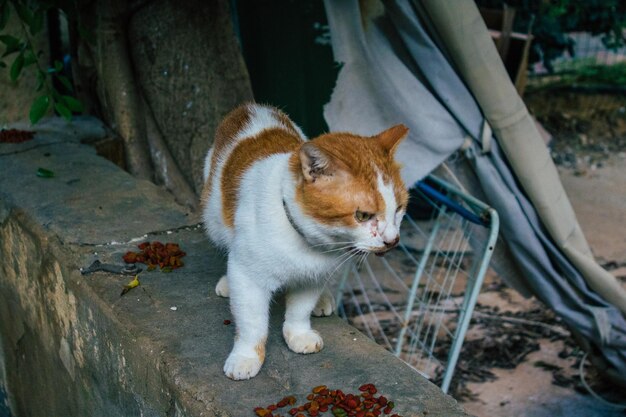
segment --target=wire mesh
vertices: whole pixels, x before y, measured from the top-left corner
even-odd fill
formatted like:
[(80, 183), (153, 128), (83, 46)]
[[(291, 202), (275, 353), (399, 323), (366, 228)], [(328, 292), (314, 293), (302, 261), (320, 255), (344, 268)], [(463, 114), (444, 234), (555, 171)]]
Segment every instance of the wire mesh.
[[(443, 390), (447, 391), (469, 320), (493, 247), (497, 230), (497, 216), (493, 210), (438, 179), (432, 178), (441, 193), (428, 193), (419, 188), (413, 191), (424, 207), (421, 213), (408, 213), (401, 227), (401, 242), (397, 248), (387, 253), (385, 257), (369, 257), (347, 267), (338, 287), (339, 314), (362, 332), (395, 354), (423, 375), (441, 384)], [(474, 237), (476, 228), (488, 227), (492, 232), (487, 242), (478, 242)]]

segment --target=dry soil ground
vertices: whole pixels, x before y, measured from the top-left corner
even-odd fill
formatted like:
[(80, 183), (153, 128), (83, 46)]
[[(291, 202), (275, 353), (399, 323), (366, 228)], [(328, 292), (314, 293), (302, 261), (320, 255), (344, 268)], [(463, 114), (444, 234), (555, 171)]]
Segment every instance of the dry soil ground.
[[(515, 416), (552, 417), (602, 417), (625, 416), (626, 411), (608, 408), (586, 393), (579, 380), (579, 366), (582, 354), (569, 336), (559, 333), (566, 330), (553, 315), (533, 299), (524, 299), (514, 292), (501, 286), (495, 278), (487, 282), (479, 298), (477, 310), (497, 311), (500, 315), (518, 317), (547, 324), (552, 328), (479, 322), (474, 325), (474, 332), (481, 336), (480, 351), (473, 352), (478, 359), (491, 353), (484, 348), (491, 343), (496, 356), (506, 349), (523, 357), (519, 363), (502, 367), (484, 360), (482, 366), (483, 374), (472, 377), (471, 371), (463, 387), (458, 387), (456, 393), (468, 412), (481, 417)], [(597, 260), (626, 287), (626, 133), (625, 98), (591, 97), (592, 102), (579, 102), (579, 96), (564, 96), (546, 106), (546, 97), (532, 97), (529, 104), (545, 127), (555, 135), (551, 145), (563, 184)], [(585, 373), (592, 385), (607, 398), (626, 403), (626, 390), (620, 390), (598, 377), (592, 367), (585, 367)], [(485, 343), (485, 331), (487, 327), (494, 328), (492, 340)], [(472, 330), (465, 344), (471, 348)], [(519, 338), (517, 345), (511, 342), (512, 335)], [(530, 354), (519, 347), (520, 343), (528, 348)], [(507, 327), (517, 329), (503, 332)]]

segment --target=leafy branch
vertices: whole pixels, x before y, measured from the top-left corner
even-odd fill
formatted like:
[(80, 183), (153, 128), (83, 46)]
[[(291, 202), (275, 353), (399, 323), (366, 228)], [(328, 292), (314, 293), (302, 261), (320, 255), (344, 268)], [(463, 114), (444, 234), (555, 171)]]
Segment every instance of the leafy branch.
[[(53, 66), (48, 68), (43, 66), (40, 61), (42, 51), (36, 51), (32, 38), (38, 34), (43, 29), (46, 12), (52, 6), (33, 2), (26, 4), (17, 0), (0, 0), (0, 41), (5, 47), (4, 53), (0, 57), (0, 68), (6, 68), (7, 64), (2, 60), (13, 55), (13, 60), (9, 70), (9, 79), (16, 84), (24, 69), (33, 66), (37, 81), (35, 90), (42, 93), (33, 102), (30, 108), (29, 117), (32, 124), (37, 123), (46, 113), (51, 106), (62, 116), (68, 120), (71, 120), (73, 112), (81, 113), (84, 109), (82, 103), (72, 96), (73, 88), (71, 81), (63, 74), (64, 66), (62, 62), (56, 60)], [(2, 33), (5, 29), (11, 16), (11, 8), (15, 11), (21, 28), (21, 37)], [(55, 86), (55, 80), (63, 87), (65, 91), (59, 91)]]

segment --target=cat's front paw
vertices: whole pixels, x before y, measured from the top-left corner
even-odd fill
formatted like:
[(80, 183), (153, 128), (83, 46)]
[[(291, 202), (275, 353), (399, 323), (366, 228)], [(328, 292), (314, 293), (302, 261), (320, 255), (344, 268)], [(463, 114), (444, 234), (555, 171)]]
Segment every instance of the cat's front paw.
[(324, 290), (320, 296), (316, 305), (312, 312), (312, 315), (318, 317), (331, 316), (335, 308), (335, 301), (333, 296), (328, 290)]
[(303, 332), (296, 332), (284, 326), (283, 331), (283, 336), (288, 346), (293, 352), (305, 354), (314, 353), (321, 351), (324, 345), (321, 335), (316, 330), (310, 330)]
[(227, 275), (225, 275), (220, 278), (215, 288), (216, 295), (220, 296), (221, 297), (229, 297), (229, 288), (228, 284)]
[(249, 357), (238, 354), (231, 353), (227, 359), (224, 366), (224, 372), (227, 377), (234, 380), (244, 380), (252, 378), (257, 375), (263, 363), (258, 356), (253, 357)]

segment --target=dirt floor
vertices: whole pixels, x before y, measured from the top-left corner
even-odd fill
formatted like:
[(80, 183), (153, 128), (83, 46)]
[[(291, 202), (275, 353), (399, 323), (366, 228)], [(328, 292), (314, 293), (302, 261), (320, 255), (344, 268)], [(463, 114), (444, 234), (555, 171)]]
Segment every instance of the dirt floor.
[[(490, 282), (486, 282), (478, 301), (473, 328), (469, 331), (459, 369), (461, 374), (453, 393), (463, 404), (467, 411), (477, 416), (591, 417), (624, 416), (626, 411), (608, 408), (587, 393), (580, 380), (579, 366), (583, 354), (555, 316), (535, 300), (522, 298), (515, 292), (502, 286), (493, 276)], [(550, 146), (564, 186), (597, 260), (626, 287), (626, 128), (626, 99), (614, 96), (585, 95), (565, 93), (554, 96), (538, 95), (526, 100), (538, 119), (553, 136)], [(626, 392), (598, 376), (593, 367), (585, 364), (584, 373), (590, 385), (605, 398), (626, 404)], [(495, 314), (501, 319), (480, 319), (483, 313)], [(511, 323), (505, 322), (509, 317), (525, 320)]]

